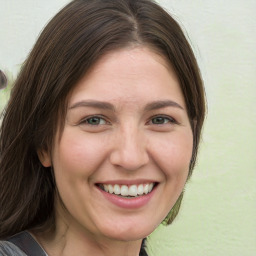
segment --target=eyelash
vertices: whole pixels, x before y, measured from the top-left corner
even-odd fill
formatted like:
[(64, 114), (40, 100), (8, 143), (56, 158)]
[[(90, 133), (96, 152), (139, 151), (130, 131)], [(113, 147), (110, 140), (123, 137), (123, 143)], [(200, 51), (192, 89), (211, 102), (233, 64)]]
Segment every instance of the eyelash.
[[(92, 126), (96, 126), (109, 124), (109, 123), (104, 116), (96, 115), (91, 116), (87, 117), (80, 122), (80, 124), (86, 124)], [(91, 124), (88, 122), (91, 118), (92, 119), (104, 120), (105, 123), (103, 124), (99, 124), (101, 123), (97, 124)]]
[[(169, 116), (161, 115), (156, 115), (152, 117), (151, 117), (149, 121), (148, 120), (147, 125), (151, 125), (150, 124), (159, 126), (169, 124), (178, 124), (178, 122), (173, 118)], [(98, 115), (95, 115), (87, 117), (80, 122), (80, 124), (84, 124), (92, 126), (96, 126), (110, 124), (110, 122), (108, 122), (104, 116)], [(96, 119), (101, 122), (103, 119), (104, 123), (104, 124), (99, 123), (95, 124), (90, 124), (89, 121), (91, 119)], [(154, 118), (155, 119), (158, 119), (159, 122), (161, 120), (165, 122), (163, 123), (153, 123)]]
[(151, 117), (149, 122), (153, 123), (152, 122), (153, 119), (158, 119), (156, 118), (164, 120), (164, 123), (160, 123), (156, 124), (153, 125), (158, 125), (158, 126), (162, 125), (171, 124), (177, 124), (178, 122), (173, 118), (169, 116), (161, 115), (156, 115), (152, 117)]

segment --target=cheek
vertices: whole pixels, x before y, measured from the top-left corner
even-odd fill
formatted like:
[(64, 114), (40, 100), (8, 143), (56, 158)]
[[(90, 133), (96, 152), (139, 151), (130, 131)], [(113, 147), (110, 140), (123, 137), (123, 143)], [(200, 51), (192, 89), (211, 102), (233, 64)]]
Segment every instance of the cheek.
[(183, 175), (181, 176), (187, 175), (189, 168), (190, 161), (192, 156), (193, 139), (192, 132), (188, 131), (170, 134), (169, 136), (164, 139), (160, 140), (159, 139), (154, 142), (155, 146), (153, 147), (154, 151), (153, 155), (155, 156), (155, 160), (159, 165), (162, 170), (166, 176), (172, 176), (172, 178), (177, 175), (178, 176)]
[(83, 133), (74, 133), (70, 132), (70, 133), (67, 132), (63, 134), (60, 142), (58, 148), (55, 149), (56, 154), (55, 159), (55, 169), (57, 168), (69, 172), (76, 173), (81, 172), (81, 174), (87, 173), (88, 175), (93, 172), (102, 161), (104, 161), (105, 155), (104, 148), (104, 144), (106, 145), (103, 138), (99, 138), (97, 135), (93, 136), (87, 136)]

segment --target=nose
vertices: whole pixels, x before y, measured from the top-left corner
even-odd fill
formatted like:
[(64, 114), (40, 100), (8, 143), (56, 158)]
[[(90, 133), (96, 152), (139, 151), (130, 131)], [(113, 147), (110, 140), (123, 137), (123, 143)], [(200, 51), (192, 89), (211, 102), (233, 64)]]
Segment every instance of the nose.
[(116, 135), (114, 139), (114, 144), (113, 149), (110, 155), (110, 162), (114, 165), (119, 167), (125, 170), (132, 171), (137, 170), (144, 166), (148, 163), (149, 159), (149, 154), (148, 156), (146, 141), (145, 136), (142, 131), (137, 128), (128, 127), (121, 130)]

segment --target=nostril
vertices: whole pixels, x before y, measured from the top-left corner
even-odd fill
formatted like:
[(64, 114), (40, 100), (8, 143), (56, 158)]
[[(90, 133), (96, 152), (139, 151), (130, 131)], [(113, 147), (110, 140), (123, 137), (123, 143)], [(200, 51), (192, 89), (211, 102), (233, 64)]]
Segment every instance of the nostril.
[(7, 79), (5, 75), (1, 69), (0, 71), (0, 89), (2, 89), (6, 87), (7, 85)]

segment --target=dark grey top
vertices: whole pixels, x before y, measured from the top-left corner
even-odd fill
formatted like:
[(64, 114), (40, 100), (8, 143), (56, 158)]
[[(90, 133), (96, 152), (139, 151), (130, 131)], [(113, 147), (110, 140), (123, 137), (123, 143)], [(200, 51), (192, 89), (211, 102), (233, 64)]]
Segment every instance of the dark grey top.
[[(25, 231), (24, 231), (15, 235), (4, 241), (0, 241), (0, 256), (48, 256), (44, 250), (43, 249), (32, 236), (29, 232)], [(143, 239), (141, 250), (139, 255), (142, 256), (147, 256), (147, 254), (145, 248), (145, 243), (146, 239)]]
[(11, 237), (5, 241), (0, 241), (0, 256), (47, 256), (46, 252), (41, 248), (41, 247), (31, 235), (29, 232), (25, 231), (22, 232), (17, 234)]

